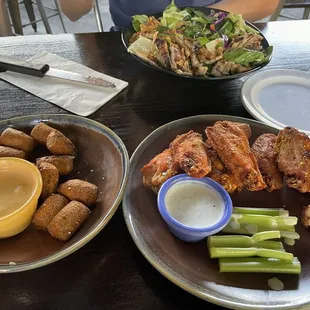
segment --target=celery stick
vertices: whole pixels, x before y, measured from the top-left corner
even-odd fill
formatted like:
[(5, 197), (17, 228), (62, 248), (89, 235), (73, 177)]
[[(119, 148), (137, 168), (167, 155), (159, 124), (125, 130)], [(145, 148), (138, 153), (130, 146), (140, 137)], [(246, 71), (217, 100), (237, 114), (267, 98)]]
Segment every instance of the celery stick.
[(207, 242), (209, 250), (212, 247), (237, 247), (239, 248), (256, 246), (257, 247), (268, 248), (266, 249), (282, 250), (283, 246), (281, 242), (275, 241), (263, 241), (253, 242), (253, 241), (252, 237), (239, 235), (218, 235), (214, 236), (209, 236)]
[(298, 239), (299, 241), (300, 237), (300, 236), (297, 232), (293, 231), (280, 231), (281, 237), (289, 239)]
[(217, 235), (213, 236), (209, 236), (207, 241), (209, 249), (213, 247), (249, 247), (253, 246), (253, 244), (252, 237), (239, 235)]
[[(245, 235), (253, 235), (254, 233), (249, 231), (248, 229), (244, 228), (239, 228), (237, 229), (230, 227), (229, 223), (227, 226), (226, 225), (222, 231), (224, 233), (236, 234)], [(259, 231), (258, 228), (257, 230)]]
[[(283, 226), (281, 225), (287, 226), (285, 225), (291, 226), (295, 226), (297, 224), (298, 220), (298, 218), (294, 216), (274, 216), (274, 219), (277, 221), (279, 229), (281, 229), (280, 225)], [(285, 230), (284, 228), (283, 230)]]
[(284, 248), (282, 242), (278, 241), (268, 241), (270, 240), (266, 241), (257, 242), (255, 246), (259, 248), (263, 248), (277, 250), (282, 250), (283, 252)]
[(294, 257), (293, 261), (289, 262), (277, 259), (256, 257), (252, 257), (250, 258), (220, 258), (219, 261), (220, 272), (238, 272), (261, 273), (271, 273), (294, 274), (301, 274), (301, 265), (297, 257)]
[(270, 239), (277, 239), (281, 238), (280, 231), (269, 231), (265, 232), (261, 232), (256, 234), (251, 237), (247, 236), (233, 235), (220, 235), (212, 236), (208, 237), (208, 248), (215, 247), (248, 247), (255, 246), (258, 242)]
[(284, 216), (282, 217), (289, 216), (289, 211), (284, 209), (283, 210), (279, 210), (279, 216)]
[(213, 247), (215, 248), (210, 248), (209, 252), (211, 258), (235, 257), (251, 257), (255, 256), (271, 258), (277, 258), (283, 260), (292, 262), (293, 258), (293, 254), (283, 251), (268, 249), (252, 247), (250, 248), (240, 248), (226, 247), (221, 248)]
[(292, 226), (288, 227), (284, 230), (279, 229), (280, 231), (291, 232), (295, 232), (295, 226)]
[(284, 243), (290, 246), (293, 246), (295, 243), (295, 239), (288, 238), (284, 238)]
[(228, 233), (234, 233), (239, 234), (252, 235), (258, 232), (269, 231), (274, 230), (291, 231), (295, 230), (294, 226), (297, 218), (288, 216), (288, 217), (275, 216), (275, 217), (265, 215), (247, 214), (241, 214), (233, 213), (233, 214), (229, 222), (222, 231)]
[(275, 216), (289, 216), (289, 211), (284, 209), (285, 208), (261, 208), (243, 207), (234, 207), (233, 209), (233, 213), (250, 214), (264, 215)]
[(281, 238), (280, 231), (265, 231), (263, 232), (257, 233), (252, 236), (251, 239), (252, 239), (254, 244), (260, 241), (262, 241), (270, 239), (277, 239)]

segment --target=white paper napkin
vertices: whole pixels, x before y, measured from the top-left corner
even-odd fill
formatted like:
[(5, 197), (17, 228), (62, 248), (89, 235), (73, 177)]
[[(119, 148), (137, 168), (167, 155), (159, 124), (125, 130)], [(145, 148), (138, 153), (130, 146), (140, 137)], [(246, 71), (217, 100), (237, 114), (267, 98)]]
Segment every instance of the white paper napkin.
[(97, 77), (102, 78), (110, 82), (114, 82), (117, 88), (112, 88), (98, 87), (81, 83), (54, 78), (46, 76), (42, 78), (11, 72), (6, 72), (0, 73), (0, 78), (39, 97), (57, 105), (71, 112), (81, 116), (89, 116), (114, 97), (129, 84), (126, 82), (98, 72), (82, 65), (68, 60), (50, 53), (43, 52), (30, 58), (31, 62), (41, 64), (49, 64), (51, 67)]

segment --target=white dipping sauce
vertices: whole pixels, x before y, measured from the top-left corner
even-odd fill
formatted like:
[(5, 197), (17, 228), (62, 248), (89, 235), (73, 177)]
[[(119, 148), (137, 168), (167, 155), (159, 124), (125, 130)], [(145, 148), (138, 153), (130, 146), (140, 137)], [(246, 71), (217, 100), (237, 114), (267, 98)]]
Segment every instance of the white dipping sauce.
[(197, 228), (209, 227), (219, 222), (224, 214), (224, 203), (221, 197), (213, 188), (194, 181), (190, 181), (188, 182), (183, 182), (173, 185), (167, 192), (165, 199), (165, 203), (168, 211), (172, 217), (184, 225)]

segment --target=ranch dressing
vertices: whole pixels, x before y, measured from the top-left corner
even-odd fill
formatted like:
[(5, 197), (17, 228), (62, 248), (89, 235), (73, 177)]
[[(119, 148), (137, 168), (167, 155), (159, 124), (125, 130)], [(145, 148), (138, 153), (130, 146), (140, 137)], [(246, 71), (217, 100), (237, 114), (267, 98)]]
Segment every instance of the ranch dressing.
[(220, 195), (212, 188), (199, 182), (191, 181), (186, 182), (182, 182), (171, 187), (166, 194), (165, 200), (166, 208), (172, 217), (184, 225), (196, 228), (203, 228), (211, 226), (219, 222), (224, 214), (224, 203)]

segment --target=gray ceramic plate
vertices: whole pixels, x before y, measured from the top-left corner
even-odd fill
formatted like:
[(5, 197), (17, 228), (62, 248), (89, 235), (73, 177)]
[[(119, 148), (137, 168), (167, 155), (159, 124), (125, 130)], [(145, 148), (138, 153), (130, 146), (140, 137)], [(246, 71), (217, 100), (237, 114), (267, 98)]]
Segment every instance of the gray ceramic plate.
[[(86, 180), (97, 185), (100, 193), (96, 205), (91, 207), (92, 212), (87, 220), (68, 242), (62, 242), (52, 238), (48, 233), (36, 230), (31, 224), (25, 231), (14, 237), (6, 239), (0, 239), (0, 273), (6, 273), (22, 271), (37, 268), (57, 261), (76, 251), (88, 242), (102, 230), (112, 217), (121, 201), (127, 180), (129, 161), (127, 150), (119, 137), (111, 130), (105, 126), (89, 119), (76, 116), (75, 115), (36, 115), (0, 121), (0, 133), (9, 126), (29, 133), (35, 124), (42, 121), (58, 129), (71, 139), (75, 145), (78, 153), (72, 173), (66, 178), (62, 177), (62, 182), (67, 178), (78, 178)], [(38, 157), (48, 155), (47, 150), (42, 146), (37, 146), (29, 160), (33, 161)]]
[[(139, 146), (131, 158), (131, 167), (128, 179), (128, 183), (123, 202), (124, 216), (129, 230), (137, 246), (150, 263), (167, 278), (185, 290), (205, 300), (233, 309), (310, 309), (310, 249), (309, 244), (310, 232), (299, 224), (296, 231), (302, 236), (293, 248), (289, 246), (288, 250), (293, 252), (300, 260), (302, 264), (302, 271), (301, 276), (264, 274), (219, 274), (217, 261), (209, 258), (205, 241), (194, 244), (185, 243), (175, 238), (169, 231), (164, 221), (157, 210), (156, 197), (152, 192), (143, 187), (140, 169), (154, 156), (166, 148), (176, 135), (183, 133), (191, 129), (203, 133), (206, 127), (218, 120), (228, 120), (248, 123), (252, 130), (251, 143), (259, 135), (266, 132), (277, 133), (276, 129), (255, 121), (236, 117), (216, 115), (201, 115), (174, 121), (159, 128), (149, 135)], [(283, 190), (272, 193), (263, 192), (244, 192), (232, 195), (234, 204), (240, 206), (269, 207), (287, 207), (292, 215), (299, 216), (303, 206), (310, 203), (310, 194), (300, 194), (296, 191), (285, 188)], [(267, 280), (275, 276), (281, 280), (286, 288), (282, 291), (273, 291), (268, 288)]]
[(274, 69), (260, 72), (253, 75), (244, 82), (241, 91), (241, 97), (244, 106), (253, 117), (275, 128), (280, 129), (286, 126), (292, 126), (310, 135), (310, 73), (301, 71), (282, 69)]

